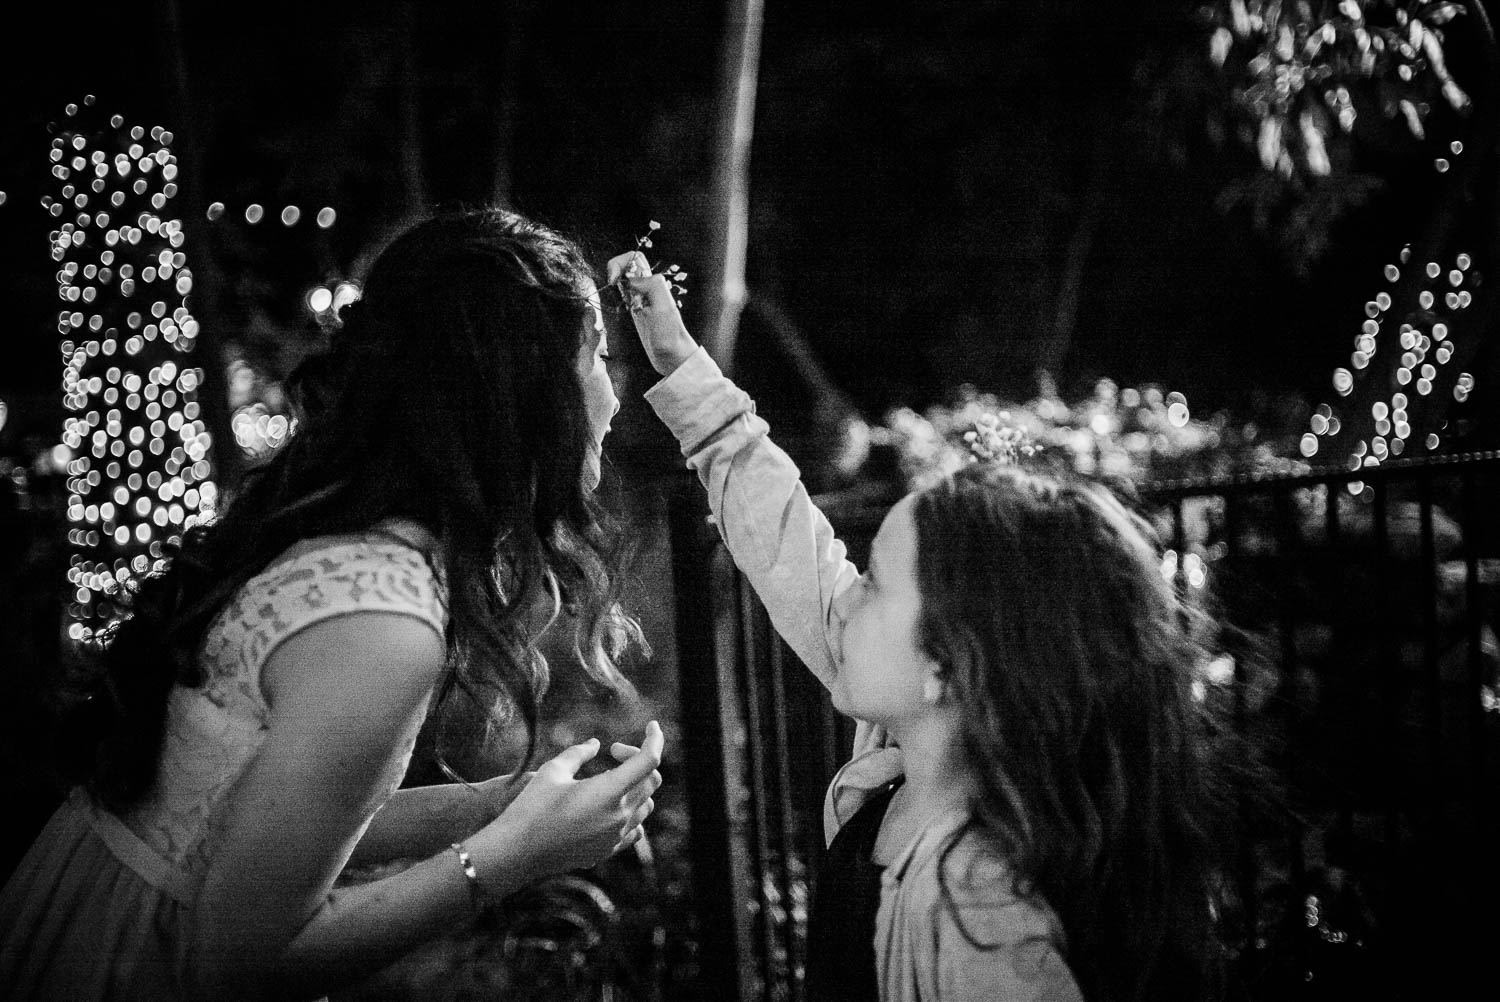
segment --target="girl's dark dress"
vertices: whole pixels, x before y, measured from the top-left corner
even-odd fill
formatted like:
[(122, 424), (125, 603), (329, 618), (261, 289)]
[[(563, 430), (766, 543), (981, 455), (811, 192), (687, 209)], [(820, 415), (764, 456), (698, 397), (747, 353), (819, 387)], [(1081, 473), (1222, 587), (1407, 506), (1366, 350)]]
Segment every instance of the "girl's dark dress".
[(878, 997), (873, 939), (880, 894), (881, 867), (872, 861), (873, 848), (884, 816), (901, 779), (873, 794), (839, 830), (825, 853), (819, 873), (819, 886), (810, 917), (806, 984), (807, 1002), (874, 1002)]

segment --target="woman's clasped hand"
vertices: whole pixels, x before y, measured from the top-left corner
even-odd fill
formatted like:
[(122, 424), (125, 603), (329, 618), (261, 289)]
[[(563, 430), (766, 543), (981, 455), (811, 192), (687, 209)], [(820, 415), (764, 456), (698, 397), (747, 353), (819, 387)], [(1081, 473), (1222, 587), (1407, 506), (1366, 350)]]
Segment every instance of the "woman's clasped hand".
[(654, 808), (652, 796), (661, 784), (660, 766), (664, 740), (661, 726), (653, 720), (647, 727), (643, 743), (613, 768), (589, 778), (576, 778), (578, 771), (599, 754), (600, 742), (596, 738), (570, 746), (540, 766), (526, 786), (498, 818), (467, 841), (473, 850), (496, 842), (498, 848), (521, 842), (530, 855), (521, 865), (538, 873), (552, 873), (591, 866), (642, 839), (644, 822)]

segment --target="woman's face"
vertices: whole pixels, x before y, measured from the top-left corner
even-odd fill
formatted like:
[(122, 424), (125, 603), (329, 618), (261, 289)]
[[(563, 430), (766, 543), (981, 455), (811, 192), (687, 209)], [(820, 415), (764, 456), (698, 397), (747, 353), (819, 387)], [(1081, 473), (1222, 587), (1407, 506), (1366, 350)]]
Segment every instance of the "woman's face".
[(589, 305), (583, 327), (578, 367), (582, 387), (590, 439), (583, 470), (583, 487), (590, 492), (597, 487), (602, 477), (601, 460), (603, 442), (610, 429), (610, 422), (620, 407), (606, 364), (609, 357), (606, 329), (597, 291), (592, 291), (588, 298)]
[(914, 719), (930, 710), (923, 697), (924, 682), (938, 665), (917, 646), (917, 625), (922, 603), (917, 579), (917, 536), (912, 514), (915, 496), (907, 496), (890, 510), (875, 538), (864, 575), (833, 600), (832, 617), (836, 674), (831, 693), (834, 706), (845, 714), (899, 730), (901, 722)]

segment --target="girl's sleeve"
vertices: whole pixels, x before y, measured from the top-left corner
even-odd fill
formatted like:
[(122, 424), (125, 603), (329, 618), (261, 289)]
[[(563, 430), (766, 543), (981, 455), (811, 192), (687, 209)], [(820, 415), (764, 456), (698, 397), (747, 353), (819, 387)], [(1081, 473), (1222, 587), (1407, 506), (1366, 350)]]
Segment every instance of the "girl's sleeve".
[(934, 916), (937, 927), (935, 938), (937, 997), (942, 1002), (991, 1002), (999, 998), (1011, 1002), (1084, 1002), (1082, 994), (1056, 945), (1046, 937), (996, 942), (997, 925), (1004, 925), (1004, 920), (983, 909), (959, 909), (957, 914), (939, 903)]
[(828, 628), (832, 599), (859, 576), (824, 515), (811, 501), (795, 464), (768, 436), (768, 424), (756, 415), (753, 400), (724, 376), (702, 347), (690, 358), (646, 393), (646, 398), (677, 439), (683, 454), (705, 487), (717, 527), (737, 566), (752, 583), (779, 634), (826, 687), (835, 675)]
[(960, 842), (953, 850), (936, 858), (944, 877), (926, 880), (920, 886), (929, 899), (923, 911), (929, 918), (935, 997), (943, 1002), (987, 1002), (998, 998), (1013, 1002), (1083, 1002), (1083, 996), (1059, 948), (1063, 932), (1051, 911), (1015, 894), (1011, 870), (986, 853), (974, 854), (971, 843)]

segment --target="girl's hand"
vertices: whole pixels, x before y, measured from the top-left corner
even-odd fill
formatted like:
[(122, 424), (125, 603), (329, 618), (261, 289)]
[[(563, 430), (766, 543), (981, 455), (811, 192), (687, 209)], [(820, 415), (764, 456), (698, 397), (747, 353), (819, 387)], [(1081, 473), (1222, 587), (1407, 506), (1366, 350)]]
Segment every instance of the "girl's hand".
[(619, 289), (628, 304), (638, 334), (654, 369), (661, 376), (668, 375), (697, 350), (697, 345), (684, 326), (666, 278), (661, 275), (652, 275), (646, 257), (637, 250), (615, 257), (608, 262), (606, 270), (607, 283)]
[[(531, 879), (592, 865), (642, 838), (642, 823), (655, 807), (651, 796), (662, 782), (659, 771), (664, 739), (660, 726), (654, 721), (648, 724), (641, 749), (610, 771), (582, 780), (574, 778), (583, 764), (598, 755), (599, 745), (597, 738), (569, 747), (542, 766), (501, 816), (470, 839), (468, 844), (480, 866), (485, 860), (507, 859)], [(514, 873), (495, 879), (494, 884), (515, 885)]]

